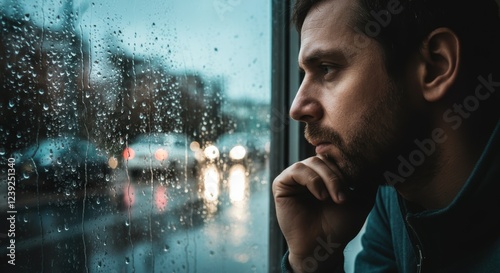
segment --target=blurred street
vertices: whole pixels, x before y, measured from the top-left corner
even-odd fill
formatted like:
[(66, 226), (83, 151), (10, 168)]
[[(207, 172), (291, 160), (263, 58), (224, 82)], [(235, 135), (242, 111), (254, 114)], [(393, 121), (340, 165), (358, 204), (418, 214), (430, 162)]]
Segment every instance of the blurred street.
[[(215, 194), (213, 187), (208, 194), (204, 188), (194, 190), (168, 182), (168, 178), (152, 181), (152, 185), (132, 176), (123, 182), (123, 175), (114, 176), (102, 190), (94, 188), (76, 192), (53, 192), (19, 191), (16, 239), (16, 268), (21, 272), (216, 272), (264, 272), (267, 268), (268, 246), (269, 192), (268, 174), (264, 171), (248, 172), (241, 166), (221, 174)], [(202, 172), (198, 178), (189, 178), (186, 184), (201, 184), (207, 179)], [(1, 248), (1, 255), (5, 257), (7, 249)], [(128, 192), (120, 193), (123, 186)]]

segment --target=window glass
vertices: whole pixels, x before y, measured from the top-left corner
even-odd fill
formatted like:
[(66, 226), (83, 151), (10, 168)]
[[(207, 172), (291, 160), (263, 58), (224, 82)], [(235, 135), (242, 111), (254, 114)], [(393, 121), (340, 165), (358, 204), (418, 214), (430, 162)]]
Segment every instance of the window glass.
[(263, 0), (248, 1), (234, 0), (146, 0), (94, 0), (0, 0), (0, 128), (1, 220), (0, 231), (2, 268), (12, 268), (13, 272), (268, 272), (269, 195), (270, 107), (271, 2)]

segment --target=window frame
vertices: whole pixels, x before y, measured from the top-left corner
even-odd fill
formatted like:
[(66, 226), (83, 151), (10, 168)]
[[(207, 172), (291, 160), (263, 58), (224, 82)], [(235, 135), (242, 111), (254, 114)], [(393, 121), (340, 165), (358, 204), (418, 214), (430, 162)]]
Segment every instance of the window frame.
[(287, 249), (287, 246), (278, 224), (275, 212), (275, 206), (271, 188), (273, 179), (287, 167), (293, 163), (312, 154), (312, 149), (303, 136), (304, 125), (289, 118), (289, 109), (298, 90), (302, 79), (297, 60), (300, 46), (299, 34), (291, 22), (291, 10), (296, 0), (272, 1), (272, 81), (271, 86), (272, 90), (271, 101), (271, 141), (270, 168), (270, 179), (269, 188), (270, 200), (269, 253), (269, 273), (281, 272), (281, 260)]

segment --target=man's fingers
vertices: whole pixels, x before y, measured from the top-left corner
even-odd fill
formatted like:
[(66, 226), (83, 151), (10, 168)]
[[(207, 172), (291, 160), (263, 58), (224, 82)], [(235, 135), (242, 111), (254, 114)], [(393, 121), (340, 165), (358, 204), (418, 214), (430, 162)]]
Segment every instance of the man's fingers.
[(346, 200), (347, 196), (344, 192), (344, 186), (341, 178), (339, 169), (335, 165), (331, 164), (325, 159), (320, 156), (316, 156), (306, 159), (307, 164), (322, 178), (323, 183), (327, 189), (330, 196), (332, 200), (336, 203), (342, 203)]
[(345, 195), (343, 192), (343, 187), (336, 169), (334, 170), (326, 164), (324, 160), (318, 157), (311, 157), (301, 162), (295, 163), (279, 175), (275, 180), (273, 184), (273, 191), (276, 198), (284, 197), (288, 197), (304, 192), (304, 187), (314, 196), (319, 200), (323, 200), (330, 198), (337, 203), (341, 203), (345, 201)]
[(321, 161), (321, 163), (326, 165), (330, 171), (326, 177), (325, 184), (332, 198), (336, 203), (341, 203), (347, 200), (346, 188), (346, 184), (342, 182), (343, 180), (341, 173), (338, 167), (334, 163), (330, 161), (325, 157), (321, 155), (314, 157)]
[(287, 197), (294, 196), (298, 194), (303, 194), (306, 188), (316, 199), (323, 200), (328, 196), (327, 190), (320, 176), (308, 166), (302, 162), (299, 162), (292, 165), (278, 176), (273, 184), (273, 188), (276, 188), (275, 197)]

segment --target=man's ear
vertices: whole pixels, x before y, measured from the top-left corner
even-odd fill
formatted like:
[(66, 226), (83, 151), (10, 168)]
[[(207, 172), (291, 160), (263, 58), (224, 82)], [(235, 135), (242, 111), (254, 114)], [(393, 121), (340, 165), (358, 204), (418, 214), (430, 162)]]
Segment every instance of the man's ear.
[(434, 102), (440, 100), (448, 91), (455, 82), (458, 74), (461, 59), (460, 54), (460, 42), (456, 34), (448, 28), (439, 28), (431, 32), (423, 42), (417, 64), (417, 80), (421, 88), (424, 99), (430, 102)]

